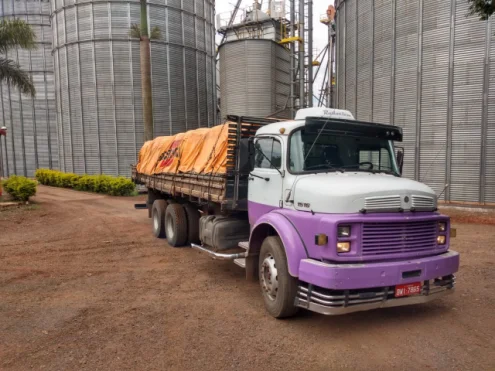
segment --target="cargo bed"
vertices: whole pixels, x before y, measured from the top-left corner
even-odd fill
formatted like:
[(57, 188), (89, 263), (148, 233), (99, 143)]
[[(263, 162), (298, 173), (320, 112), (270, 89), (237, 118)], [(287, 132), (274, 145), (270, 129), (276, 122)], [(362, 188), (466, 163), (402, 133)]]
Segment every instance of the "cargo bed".
[(264, 125), (280, 121), (279, 119), (268, 119), (248, 117), (228, 116), (229, 125), (228, 130), (227, 171), (223, 174), (167, 173), (151, 175), (138, 173), (135, 164), (132, 168), (132, 180), (137, 184), (141, 184), (154, 191), (164, 193), (174, 197), (188, 198), (192, 202), (203, 204), (210, 202), (220, 204), (222, 211), (247, 211), (247, 203), (248, 178), (249, 174), (248, 140), (255, 135), (257, 130)]

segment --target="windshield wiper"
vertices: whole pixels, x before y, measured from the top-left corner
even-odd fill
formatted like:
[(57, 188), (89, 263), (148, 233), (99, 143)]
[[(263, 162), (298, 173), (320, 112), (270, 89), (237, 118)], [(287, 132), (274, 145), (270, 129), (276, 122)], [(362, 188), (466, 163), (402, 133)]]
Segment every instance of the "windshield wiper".
[(391, 170), (379, 169), (356, 169), (355, 171), (367, 172), (375, 174), (383, 173), (396, 176), (396, 177), (400, 177), (398, 174)]

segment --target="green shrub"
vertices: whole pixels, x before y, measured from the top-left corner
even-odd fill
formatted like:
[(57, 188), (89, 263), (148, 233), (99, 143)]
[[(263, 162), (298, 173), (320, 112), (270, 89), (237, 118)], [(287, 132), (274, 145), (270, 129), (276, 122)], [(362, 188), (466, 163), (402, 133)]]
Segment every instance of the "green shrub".
[(13, 175), (3, 182), (3, 187), (8, 194), (16, 201), (28, 201), (30, 197), (34, 196), (36, 193), (36, 189), (37, 185), (36, 181), (31, 180), (25, 177)]
[(81, 191), (100, 193), (116, 196), (128, 196), (133, 195), (135, 188), (134, 183), (129, 179), (122, 177), (116, 177), (105, 175), (78, 175), (71, 173), (66, 173), (58, 171), (45, 169), (38, 169), (35, 174), (36, 178), (41, 184), (51, 186), (68, 188), (72, 188)]

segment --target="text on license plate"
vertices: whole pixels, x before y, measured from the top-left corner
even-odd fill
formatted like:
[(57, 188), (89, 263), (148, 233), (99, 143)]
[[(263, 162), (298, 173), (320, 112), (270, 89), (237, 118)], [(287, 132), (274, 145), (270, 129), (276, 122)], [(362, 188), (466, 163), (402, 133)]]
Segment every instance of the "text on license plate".
[(395, 288), (395, 297), (400, 297), (413, 295), (420, 294), (421, 292), (421, 284), (422, 283), (418, 282), (416, 283), (397, 285)]

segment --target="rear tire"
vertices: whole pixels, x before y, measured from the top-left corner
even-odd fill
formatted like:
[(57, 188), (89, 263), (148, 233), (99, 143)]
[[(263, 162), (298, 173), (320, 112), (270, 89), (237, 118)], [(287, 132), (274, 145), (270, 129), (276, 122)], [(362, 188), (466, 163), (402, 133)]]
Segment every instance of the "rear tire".
[(166, 234), (165, 231), (165, 212), (167, 205), (165, 200), (161, 199), (156, 199), (153, 203), (151, 211), (152, 211), (152, 226), (153, 234), (158, 238), (164, 238)]
[(184, 246), (187, 240), (187, 222), (186, 213), (184, 209), (181, 204), (176, 203), (172, 203), (167, 206), (165, 213), (165, 225), (167, 240), (171, 246), (176, 247)]
[(199, 243), (199, 225), (200, 213), (194, 205), (190, 204), (185, 204), (183, 205), (186, 216), (187, 222), (187, 244), (194, 243)]
[(290, 275), (288, 270), (287, 259), (283, 245), (279, 237), (270, 236), (265, 239), (262, 244), (259, 259), (259, 280), (266, 310), (275, 318), (283, 318), (290, 317), (296, 314), (299, 308), (295, 304), (295, 299), (297, 294), (298, 280)]

